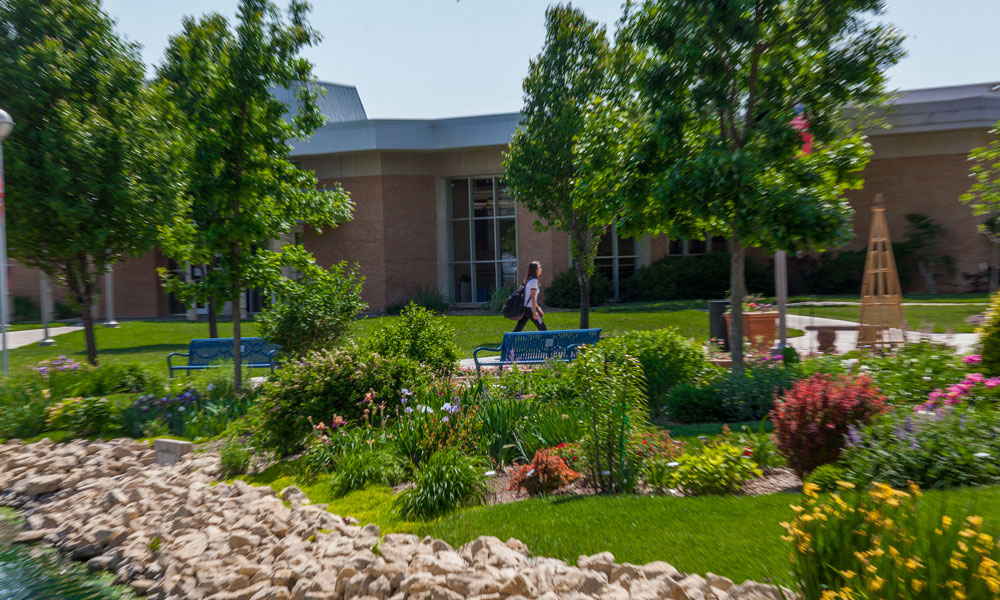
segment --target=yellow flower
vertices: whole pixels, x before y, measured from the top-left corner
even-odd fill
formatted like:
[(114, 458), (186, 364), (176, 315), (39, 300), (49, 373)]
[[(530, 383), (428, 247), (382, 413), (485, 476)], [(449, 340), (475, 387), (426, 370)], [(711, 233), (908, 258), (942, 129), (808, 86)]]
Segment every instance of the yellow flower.
[(922, 567), (922, 565), (918, 559), (910, 558), (906, 562), (906, 567), (912, 570), (915, 570)]
[(944, 515), (941, 520), (942, 528), (948, 528), (950, 527), (952, 523), (952, 519), (948, 516)]
[(953, 556), (949, 561), (951, 568), (955, 570), (963, 571), (967, 568), (967, 564), (965, 562), (958, 559)]
[(870, 564), (866, 566), (866, 570), (870, 573), (874, 573), (873, 574), (878, 572), (878, 568), (874, 565)]
[(868, 586), (872, 591), (877, 591), (883, 587), (885, 581), (881, 576), (877, 576), (869, 581)]
[(803, 486), (803, 493), (813, 498), (818, 497), (819, 486), (811, 482), (807, 483)]
[(856, 485), (850, 482), (837, 480), (836, 483), (839, 486), (848, 489), (855, 489)]
[(845, 571), (840, 571), (841, 575), (846, 579), (849, 580), (853, 579), (856, 575), (857, 574), (853, 571), (849, 570)]
[(982, 517), (976, 516), (968, 516), (966, 520), (974, 527), (977, 528), (981, 527), (983, 521)]
[(927, 584), (922, 580), (913, 579), (911, 583), (911, 586), (914, 591), (919, 593), (925, 586)]

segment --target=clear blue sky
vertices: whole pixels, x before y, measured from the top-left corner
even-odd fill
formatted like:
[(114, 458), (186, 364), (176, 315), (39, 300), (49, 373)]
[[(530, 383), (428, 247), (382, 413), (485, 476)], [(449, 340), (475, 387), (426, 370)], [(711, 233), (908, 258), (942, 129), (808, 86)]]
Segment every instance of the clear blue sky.
[[(521, 84), (530, 58), (539, 52), (544, 36), (544, 12), (548, 0), (313, 0), (312, 24), (323, 33), (324, 40), (305, 54), (314, 64), (318, 79), (356, 85), (370, 118), (423, 118), (519, 111), (521, 104)], [(1000, 0), (889, 0), (887, 18), (907, 33), (908, 56), (890, 72), (892, 87), (908, 89), (1000, 80), (1000, 48), (994, 30), (1000, 19)], [(179, 30), (181, 16), (214, 11), (233, 16), (238, 0), (104, 0), (105, 10), (117, 19), (119, 32), (142, 45), (148, 66), (160, 62), (168, 37)], [(612, 26), (620, 14), (620, 0), (577, 0), (573, 2), (591, 17)]]

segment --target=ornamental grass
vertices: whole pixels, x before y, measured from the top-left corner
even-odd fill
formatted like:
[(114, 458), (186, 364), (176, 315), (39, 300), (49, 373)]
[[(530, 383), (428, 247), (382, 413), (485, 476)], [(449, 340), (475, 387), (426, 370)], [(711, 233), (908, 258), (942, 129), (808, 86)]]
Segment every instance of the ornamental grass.
[(907, 492), (876, 482), (867, 493), (853, 490), (853, 485), (839, 481), (842, 492), (820, 496), (816, 485), (806, 484), (803, 505), (792, 507), (796, 515), (790, 523), (782, 523), (788, 534), (784, 539), (791, 542), (791, 558), (804, 600), (940, 600), (982, 600), (1000, 597), (1000, 547), (997, 542), (997, 527), (984, 524), (983, 519), (970, 513), (969, 508), (950, 512), (944, 504), (926, 501), (917, 486), (911, 485)]

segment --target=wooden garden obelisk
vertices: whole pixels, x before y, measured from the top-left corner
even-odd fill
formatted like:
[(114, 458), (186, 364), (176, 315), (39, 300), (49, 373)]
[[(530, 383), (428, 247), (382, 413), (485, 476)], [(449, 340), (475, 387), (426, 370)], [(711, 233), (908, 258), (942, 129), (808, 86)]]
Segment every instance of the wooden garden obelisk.
[(857, 347), (876, 350), (905, 341), (905, 323), (903, 315), (899, 278), (894, 258), (881, 194), (877, 194), (872, 210), (872, 220), (861, 295), (861, 303)]

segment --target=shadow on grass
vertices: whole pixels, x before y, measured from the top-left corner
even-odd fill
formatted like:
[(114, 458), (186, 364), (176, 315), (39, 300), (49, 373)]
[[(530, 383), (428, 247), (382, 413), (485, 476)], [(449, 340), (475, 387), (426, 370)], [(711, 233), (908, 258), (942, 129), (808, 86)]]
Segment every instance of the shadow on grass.
[[(175, 351), (187, 351), (188, 344), (166, 343), (154, 344), (138, 346), (118, 347), (98, 347), (98, 354), (132, 354), (161, 351), (165, 353)], [(84, 351), (79, 354), (87, 354)], [(166, 355), (164, 353), (164, 361)]]
[(638, 312), (672, 312), (686, 310), (702, 310), (707, 311), (707, 302), (704, 300), (675, 300), (671, 301), (628, 303), (612, 305), (607, 305), (594, 308), (592, 312), (603, 313)]

